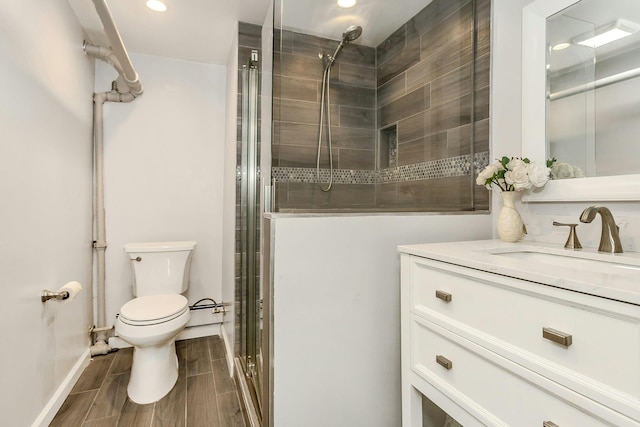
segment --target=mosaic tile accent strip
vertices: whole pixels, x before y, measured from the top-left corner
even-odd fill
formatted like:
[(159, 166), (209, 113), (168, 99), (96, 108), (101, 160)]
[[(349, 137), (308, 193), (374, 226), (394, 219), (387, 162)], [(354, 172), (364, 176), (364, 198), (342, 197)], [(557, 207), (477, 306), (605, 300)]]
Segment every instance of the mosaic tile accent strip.
[[(470, 156), (466, 155), (409, 165), (378, 170), (358, 170), (334, 169), (333, 182), (337, 184), (375, 184), (411, 181), (469, 175), (471, 167)], [(272, 178), (274, 182), (289, 182), (312, 183), (317, 182), (315, 169), (308, 168), (272, 167)], [(473, 163), (474, 175), (489, 163), (489, 152), (475, 153)], [(330, 174), (329, 169), (320, 169), (320, 182), (328, 182)]]

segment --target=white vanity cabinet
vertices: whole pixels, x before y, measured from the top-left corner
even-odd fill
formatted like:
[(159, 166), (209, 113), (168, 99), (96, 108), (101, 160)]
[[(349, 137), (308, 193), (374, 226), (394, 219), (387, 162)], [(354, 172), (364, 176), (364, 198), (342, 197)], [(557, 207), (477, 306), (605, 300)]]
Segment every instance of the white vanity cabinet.
[(401, 290), (403, 427), (422, 426), (422, 394), (428, 398), (464, 426), (581, 426), (640, 426), (640, 305), (561, 288), (562, 281), (543, 283), (523, 279), (524, 273), (507, 276), (508, 268), (478, 268), (478, 263), (471, 263), (475, 268), (466, 267), (462, 256), (454, 263), (451, 258), (429, 255), (427, 244), (417, 250), (401, 246)]

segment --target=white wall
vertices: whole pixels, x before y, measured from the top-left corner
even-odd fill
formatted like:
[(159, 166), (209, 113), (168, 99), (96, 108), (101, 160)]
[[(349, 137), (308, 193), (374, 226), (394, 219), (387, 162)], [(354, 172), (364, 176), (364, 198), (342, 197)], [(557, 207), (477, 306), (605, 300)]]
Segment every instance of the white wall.
[[(106, 254), (106, 312), (108, 324), (112, 325), (116, 314), (124, 303), (132, 298), (130, 262), (123, 252), (124, 243), (142, 241), (194, 240), (199, 243), (192, 258), (190, 287), (186, 294), (190, 304), (208, 296), (220, 301), (221, 293), (223, 189), (226, 70), (223, 66), (204, 64), (131, 53), (131, 58), (144, 86), (145, 93), (133, 102), (125, 104), (106, 103), (104, 117), (105, 139), (105, 205), (108, 248)], [(96, 86), (98, 91), (108, 90), (115, 74), (111, 67), (101, 62), (97, 67)]]
[[(0, 257), (3, 303), (0, 318), (2, 325), (2, 351), (0, 357), (0, 401), (1, 425), (29, 426), (39, 417), (46, 424), (45, 408), (65, 386), (65, 377), (72, 372), (74, 365), (88, 356), (88, 329), (92, 323), (91, 302), (92, 202), (92, 116), (93, 64), (82, 52), (83, 32), (67, 2), (22, 1), (0, 3), (0, 78), (3, 83), (3, 95), (0, 99), (0, 193), (2, 197), (0, 213)], [(46, 288), (55, 290), (71, 280), (78, 280), (86, 289), (74, 301), (62, 303), (52, 301), (42, 304), (39, 293)]]
[(236, 191), (237, 117), (238, 66), (238, 30), (236, 25), (235, 35), (228, 60), (227, 67), (226, 107), (226, 125), (224, 152), (223, 231), (222, 276), (222, 300), (232, 302), (226, 309), (227, 313), (224, 317), (221, 333), (225, 341), (228, 365), (231, 372), (233, 364), (235, 336), (235, 316), (234, 312), (235, 304), (235, 251)]
[(271, 224), (274, 235), (274, 316), (274, 407), (273, 411), (275, 426), (387, 427), (400, 425), (400, 314), (399, 287), (400, 269), (397, 245), (455, 240), (471, 240), (488, 238), (490, 234), (490, 215), (429, 215), (306, 217), (274, 214)]
[[(521, 153), (522, 114), (521, 81), (521, 24), (522, 8), (533, 0), (493, 0), (492, 43), (492, 63), (491, 104), (492, 108), (491, 151), (493, 157), (508, 155), (517, 155)], [(528, 203), (518, 204), (529, 234), (524, 239), (529, 240), (555, 242), (563, 245), (568, 235), (566, 227), (557, 228), (552, 225), (553, 221), (576, 223), (584, 207), (599, 203), (595, 199), (593, 202), (565, 203)], [(636, 202), (613, 203), (608, 201), (605, 205), (610, 208), (620, 228), (620, 234), (623, 246), (626, 251), (640, 251), (640, 203)], [(583, 247), (597, 247), (600, 239), (600, 220), (596, 219), (592, 224), (580, 224), (576, 229)], [(494, 192), (493, 197), (493, 212), (498, 212), (501, 205), (500, 195)]]

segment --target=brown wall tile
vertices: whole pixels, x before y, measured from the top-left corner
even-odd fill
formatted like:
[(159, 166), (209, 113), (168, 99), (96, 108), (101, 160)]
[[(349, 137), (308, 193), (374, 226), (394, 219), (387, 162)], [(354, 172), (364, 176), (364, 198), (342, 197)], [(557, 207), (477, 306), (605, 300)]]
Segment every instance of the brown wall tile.
[(397, 201), (399, 205), (418, 207), (428, 209), (434, 211), (450, 211), (469, 210), (471, 206), (471, 193), (472, 189), (471, 185), (476, 182), (469, 176), (459, 176), (398, 183), (398, 188)]
[(411, 19), (407, 23), (407, 40), (412, 40), (427, 32), (444, 19), (462, 7), (466, 3), (470, 0), (434, 0)]
[(241, 46), (256, 48), (261, 48), (261, 40), (262, 26), (243, 22), (239, 22), (238, 31), (238, 45)]
[(374, 145), (375, 137), (375, 130), (371, 129), (355, 128), (340, 127), (332, 129), (332, 135), (333, 145), (337, 147), (364, 149), (372, 149), (376, 146)]
[[(273, 112), (273, 120), (277, 121), (301, 123), (312, 124), (318, 126), (320, 115), (320, 103), (294, 100), (288, 99), (274, 99)], [(340, 126), (340, 110), (339, 106), (332, 106), (331, 111), (331, 122), (333, 126)], [(323, 121), (326, 123), (326, 108), (325, 108)]]
[(423, 85), (440, 77), (471, 61), (472, 57), (472, 43), (470, 37), (460, 37), (449, 42), (449, 47), (438, 50), (429, 55), (424, 55), (419, 63), (407, 70), (407, 90)]
[(341, 148), (339, 156), (339, 161), (336, 163), (340, 169), (367, 170), (371, 170), (375, 169), (375, 150), (360, 150)]
[(274, 122), (274, 145), (290, 145), (314, 147), (317, 145), (318, 131), (318, 126), (313, 124), (290, 123), (282, 122)]
[(333, 72), (333, 76), (338, 75), (338, 81), (345, 84), (370, 88), (376, 88), (376, 67), (366, 67), (353, 64), (339, 62), (334, 65), (334, 70), (337, 66), (337, 72)]
[(376, 50), (377, 60), (377, 64), (380, 65), (404, 48), (406, 44), (406, 31), (404, 23), (402, 26), (395, 31), (381, 43), (377, 46)]
[(458, 98), (463, 95), (471, 94), (472, 90), (472, 64), (469, 63), (431, 82), (431, 106), (440, 105)]
[(288, 202), (285, 206), (281, 205), (281, 209), (337, 209), (365, 207), (371, 207), (375, 205), (375, 184), (333, 184), (331, 192), (323, 192), (316, 183), (289, 183)]
[(319, 102), (320, 91), (321, 89), (319, 81), (300, 79), (288, 77), (284, 79), (277, 75), (274, 81), (274, 92), (277, 91), (280, 99), (291, 99), (316, 102)]
[(417, 89), (390, 103), (378, 109), (378, 126), (383, 127), (402, 119), (413, 115), (424, 110), (429, 107), (430, 103), (429, 87), (425, 86)]
[(385, 183), (381, 184), (376, 184), (376, 206), (380, 207), (389, 206), (395, 206), (397, 202), (397, 183)]
[(390, 80), (381, 86), (377, 90), (377, 107), (379, 108), (387, 104), (392, 101), (397, 99), (406, 94), (405, 88), (406, 84), (406, 73), (403, 72)]
[(366, 108), (375, 108), (375, 89), (361, 87), (350, 85), (334, 83), (330, 85), (330, 100), (332, 104), (336, 104), (343, 105)]
[[(321, 81), (323, 76), (324, 68), (321, 60), (316, 57), (297, 56), (297, 55), (286, 53), (281, 53), (279, 56), (279, 73), (281, 76), (294, 77), (313, 80)], [(273, 78), (277, 79), (278, 77)]]
[(361, 108), (345, 106), (340, 106), (339, 110), (340, 112), (340, 118), (339, 122), (340, 126), (349, 127), (354, 127), (371, 129), (375, 128), (376, 113), (376, 109)]
[(402, 143), (414, 140), (423, 137), (425, 134), (425, 127), (424, 112), (420, 112), (399, 121), (398, 124), (398, 143)]
[(425, 112), (425, 126), (426, 132), (430, 134), (440, 132), (466, 124), (470, 123), (471, 105), (471, 95), (467, 95), (460, 98), (431, 108)]
[(420, 59), (420, 40), (415, 40), (386, 62), (378, 66), (377, 85), (380, 86), (418, 62)]

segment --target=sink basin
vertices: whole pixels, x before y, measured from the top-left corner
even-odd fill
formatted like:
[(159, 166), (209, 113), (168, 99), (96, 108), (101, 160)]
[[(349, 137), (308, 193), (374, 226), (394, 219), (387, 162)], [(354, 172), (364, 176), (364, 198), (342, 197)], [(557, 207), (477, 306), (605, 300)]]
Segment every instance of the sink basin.
[(638, 258), (607, 254), (566, 250), (567, 251), (559, 251), (555, 249), (547, 248), (524, 247), (516, 249), (497, 249), (490, 252), (493, 255), (517, 260), (526, 261), (527, 263), (575, 269), (596, 273), (623, 275), (640, 273), (640, 259)]

